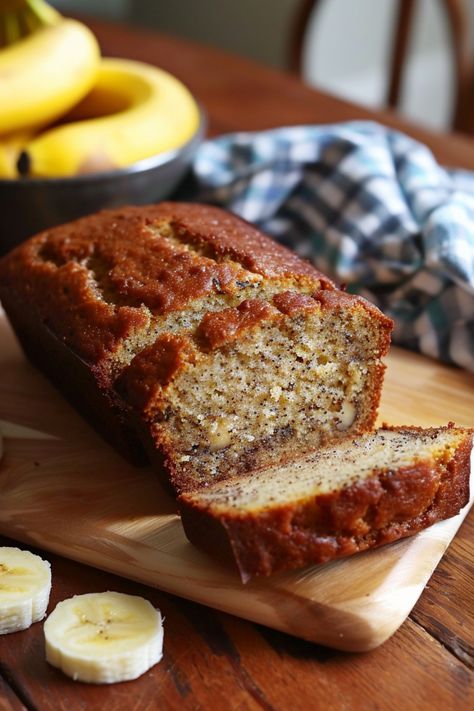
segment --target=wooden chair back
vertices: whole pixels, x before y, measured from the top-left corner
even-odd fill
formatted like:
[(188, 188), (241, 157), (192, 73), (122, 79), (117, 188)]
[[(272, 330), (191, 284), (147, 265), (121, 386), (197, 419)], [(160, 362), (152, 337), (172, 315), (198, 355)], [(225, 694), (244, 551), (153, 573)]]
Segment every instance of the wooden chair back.
[[(474, 114), (472, 90), (473, 85), (471, 55), (469, 44), (469, 29), (466, 9), (464, 0), (440, 0), (449, 29), (450, 45), (454, 69), (454, 77), (455, 85), (451, 127), (455, 130), (474, 133)], [(409, 38), (413, 27), (414, 11), (418, 0), (398, 0), (398, 10), (396, 24), (394, 30), (390, 65), (385, 102), (387, 107), (395, 109), (399, 108), (404, 71), (407, 63)], [(290, 41), (288, 61), (290, 70), (303, 76), (303, 50), (308, 24), (312, 16), (321, 6), (323, 0), (302, 0), (296, 10)]]

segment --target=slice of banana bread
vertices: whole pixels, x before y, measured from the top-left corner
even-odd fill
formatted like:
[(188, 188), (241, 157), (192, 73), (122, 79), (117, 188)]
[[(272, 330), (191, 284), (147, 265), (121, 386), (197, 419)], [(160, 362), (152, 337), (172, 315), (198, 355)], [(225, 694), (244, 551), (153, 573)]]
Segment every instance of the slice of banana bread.
[(326, 562), (411, 535), (438, 521), (455, 515), (468, 501), (472, 430), (458, 429), (451, 426), (425, 430), (413, 427), (384, 428), (315, 452), (287, 466), (278, 465), (246, 476), (217, 483), (207, 488), (183, 494), (179, 499), (183, 526), (190, 541), (205, 551), (236, 563), (243, 582), (254, 576), (266, 576), (278, 571)]
[(388, 349), (392, 322), (366, 300), (342, 292), (320, 272), (237, 217), (211, 206), (165, 203), (154, 206), (106, 211), (45, 232), (24, 243), (0, 261), (0, 298), (30, 360), (41, 368), (107, 438), (136, 459), (142, 452), (137, 432), (177, 493), (236, 474), (295, 457), (324, 443), (371, 430), (376, 416), (384, 368), (381, 359)]

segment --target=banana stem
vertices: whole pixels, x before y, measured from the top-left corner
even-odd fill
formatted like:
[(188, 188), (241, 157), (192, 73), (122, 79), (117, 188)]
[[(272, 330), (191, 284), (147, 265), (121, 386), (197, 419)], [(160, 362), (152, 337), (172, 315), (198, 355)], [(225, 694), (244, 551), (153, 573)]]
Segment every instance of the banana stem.
[(20, 29), (18, 21), (17, 15), (12, 12), (9, 12), (4, 15), (3, 19), (4, 25), (4, 29), (3, 33), (5, 38), (6, 44), (11, 44), (17, 40), (20, 36)]
[(43, 0), (0, 0), (0, 49), (16, 42), (34, 32), (40, 27), (55, 24), (60, 20), (61, 16), (57, 11)]
[(40, 21), (40, 23), (44, 25), (55, 24), (62, 16), (51, 6), (42, 0), (26, 0), (27, 5)]

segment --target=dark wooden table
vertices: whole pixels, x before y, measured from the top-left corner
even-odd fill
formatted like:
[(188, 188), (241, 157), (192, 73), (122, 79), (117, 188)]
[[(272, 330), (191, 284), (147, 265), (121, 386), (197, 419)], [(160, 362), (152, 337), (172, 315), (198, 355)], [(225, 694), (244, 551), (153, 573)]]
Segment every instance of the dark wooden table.
[[(137, 681), (102, 688), (73, 682), (45, 663), (41, 623), (24, 632), (0, 637), (0, 710), (36, 709), (42, 711), (89, 709), (104, 711), (142, 711), (156, 709), (192, 709), (337, 710), (368, 709), (458, 710), (474, 708), (474, 510), (465, 522), (406, 623), (386, 644), (371, 653), (351, 654), (332, 651), (46, 553), (53, 567), (53, 588), (50, 610), (61, 600), (74, 594), (111, 589), (145, 596), (166, 616), (164, 661)], [(181, 77), (207, 109), (210, 135), (238, 129), (261, 129), (287, 124), (332, 122), (357, 118), (372, 118), (402, 129), (429, 145), (442, 163), (474, 169), (474, 144), (467, 138), (437, 135), (409, 125), (393, 115), (368, 111), (307, 88), (295, 78), (218, 51), (158, 34), (93, 21), (91, 25), (101, 43), (104, 54), (134, 58), (158, 65)], [(12, 543), (0, 538), (1, 545)]]

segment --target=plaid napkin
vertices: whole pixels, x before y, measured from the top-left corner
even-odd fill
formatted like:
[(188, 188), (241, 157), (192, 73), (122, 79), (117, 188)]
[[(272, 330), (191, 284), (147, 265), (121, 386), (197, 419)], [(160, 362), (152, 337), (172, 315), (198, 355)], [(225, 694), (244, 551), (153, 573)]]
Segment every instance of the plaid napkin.
[(316, 264), (318, 268), (374, 302), (395, 321), (394, 342), (474, 372), (474, 174), (441, 168), (425, 146), (402, 134), (371, 122), (351, 122), (337, 125), (290, 127), (254, 133), (235, 133), (205, 142), (199, 150), (194, 163), (195, 186), (192, 198), (221, 205), (259, 226), (263, 230)]

